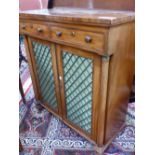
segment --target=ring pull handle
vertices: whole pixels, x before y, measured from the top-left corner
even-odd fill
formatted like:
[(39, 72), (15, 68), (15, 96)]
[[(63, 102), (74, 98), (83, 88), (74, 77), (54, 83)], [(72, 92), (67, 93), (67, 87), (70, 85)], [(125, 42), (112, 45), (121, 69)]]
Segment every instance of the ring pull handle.
[(58, 37), (62, 36), (62, 32), (56, 32), (56, 34)]
[(86, 36), (85, 38), (85, 42), (89, 43), (92, 42), (92, 38), (90, 36)]

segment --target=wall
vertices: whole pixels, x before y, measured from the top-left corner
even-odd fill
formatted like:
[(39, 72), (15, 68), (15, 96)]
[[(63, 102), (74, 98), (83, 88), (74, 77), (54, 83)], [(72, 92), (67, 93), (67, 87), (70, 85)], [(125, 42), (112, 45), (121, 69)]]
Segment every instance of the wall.
[(31, 10), (38, 9), (47, 8), (48, 0), (19, 0), (19, 9), (20, 11), (27, 10)]
[(135, 9), (135, 0), (55, 0), (54, 3), (55, 6), (69, 6), (74, 7), (91, 8), (108, 9), (125, 10), (130, 10), (134, 11)]
[[(54, 0), (54, 6), (73, 7), (87, 8), (96, 9), (108, 9), (125, 10), (130, 10), (134, 11), (135, 9), (135, 0)], [(19, 0), (19, 4), (20, 10), (29, 10), (38, 9), (47, 8), (48, 0)]]

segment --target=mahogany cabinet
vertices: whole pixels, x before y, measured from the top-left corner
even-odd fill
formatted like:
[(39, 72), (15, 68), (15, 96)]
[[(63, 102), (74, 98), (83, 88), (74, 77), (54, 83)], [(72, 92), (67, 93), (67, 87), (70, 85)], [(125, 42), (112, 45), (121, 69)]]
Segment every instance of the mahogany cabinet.
[(122, 127), (124, 125), (128, 101), (133, 79), (134, 69), (134, 12), (125, 11), (103, 10), (74, 9), (68, 8), (54, 8), (50, 10), (39, 10), (20, 12), (20, 23), (19, 27), (20, 35), (24, 35), (24, 41), (26, 48), (36, 99), (40, 101), (45, 108), (58, 117), (65, 123), (87, 139), (95, 143), (99, 147), (103, 147), (104, 150)]

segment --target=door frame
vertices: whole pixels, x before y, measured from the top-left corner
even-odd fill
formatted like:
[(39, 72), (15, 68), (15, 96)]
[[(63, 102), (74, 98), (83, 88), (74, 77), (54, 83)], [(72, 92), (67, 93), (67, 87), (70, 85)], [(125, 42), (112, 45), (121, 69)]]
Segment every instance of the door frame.
[(61, 108), (60, 95), (59, 87), (58, 74), (56, 58), (56, 48), (55, 48), (56, 46), (54, 42), (51, 42), (47, 41), (32, 37), (27, 37), (28, 42), (29, 52), (26, 53), (29, 53), (31, 60), (30, 59), (31, 63), (30, 67), (33, 69), (31, 70), (33, 70), (31, 74), (34, 78), (33, 82), (32, 80), (34, 86), (34, 90), (37, 101), (38, 100), (42, 101), (42, 97), (39, 84), (39, 80), (37, 74), (37, 68), (33, 51), (32, 41), (35, 41), (48, 46), (49, 48), (50, 46), (50, 52), (52, 59), (51, 63), (52, 63), (53, 76), (54, 76), (55, 91), (58, 107), (58, 109), (56, 110), (54, 109), (45, 102), (43, 102), (42, 106), (44, 106), (46, 108), (55, 115), (60, 116), (58, 117), (62, 116)]
[[(100, 56), (96, 54), (83, 50), (73, 47), (57, 44), (56, 45), (56, 53), (58, 65), (58, 69), (60, 86), (61, 99), (62, 109), (62, 116), (65, 123), (78, 132), (82, 135), (86, 135), (85, 137), (93, 140), (96, 141), (97, 133), (98, 115), (97, 111), (99, 104), (100, 85), (101, 75), (100, 77), (101, 71), (101, 64), (102, 62)], [(92, 119), (91, 123), (92, 129), (91, 128), (91, 133), (89, 133), (83, 130), (83, 129), (69, 121), (68, 119), (67, 121), (67, 115), (65, 98), (65, 94), (64, 77), (62, 61), (62, 50), (69, 51), (68, 53), (70, 53), (86, 58), (92, 59), (93, 61), (93, 86), (92, 91), (93, 95), (92, 102), (92, 114), (91, 119)]]

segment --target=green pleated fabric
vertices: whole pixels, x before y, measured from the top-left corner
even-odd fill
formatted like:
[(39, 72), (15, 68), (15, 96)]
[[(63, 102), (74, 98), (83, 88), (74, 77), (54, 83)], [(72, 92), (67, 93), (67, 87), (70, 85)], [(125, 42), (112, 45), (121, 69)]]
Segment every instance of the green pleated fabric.
[(66, 99), (67, 115), (67, 119), (84, 130), (89, 133), (91, 132), (91, 126), (92, 106), (92, 92), (93, 64), (93, 60), (75, 55), (70, 53), (66, 51), (63, 51), (62, 57), (63, 63), (64, 77), (65, 95)]
[(48, 103), (53, 109), (57, 110), (57, 102), (55, 90), (54, 78), (53, 74), (52, 63), (52, 56), (50, 52), (51, 51), (50, 47), (41, 43), (34, 41), (32, 42), (33, 48), (34, 56), (36, 64), (38, 77), (39, 78), (39, 82), (41, 93), (41, 94), (43, 101), (44, 102)]

